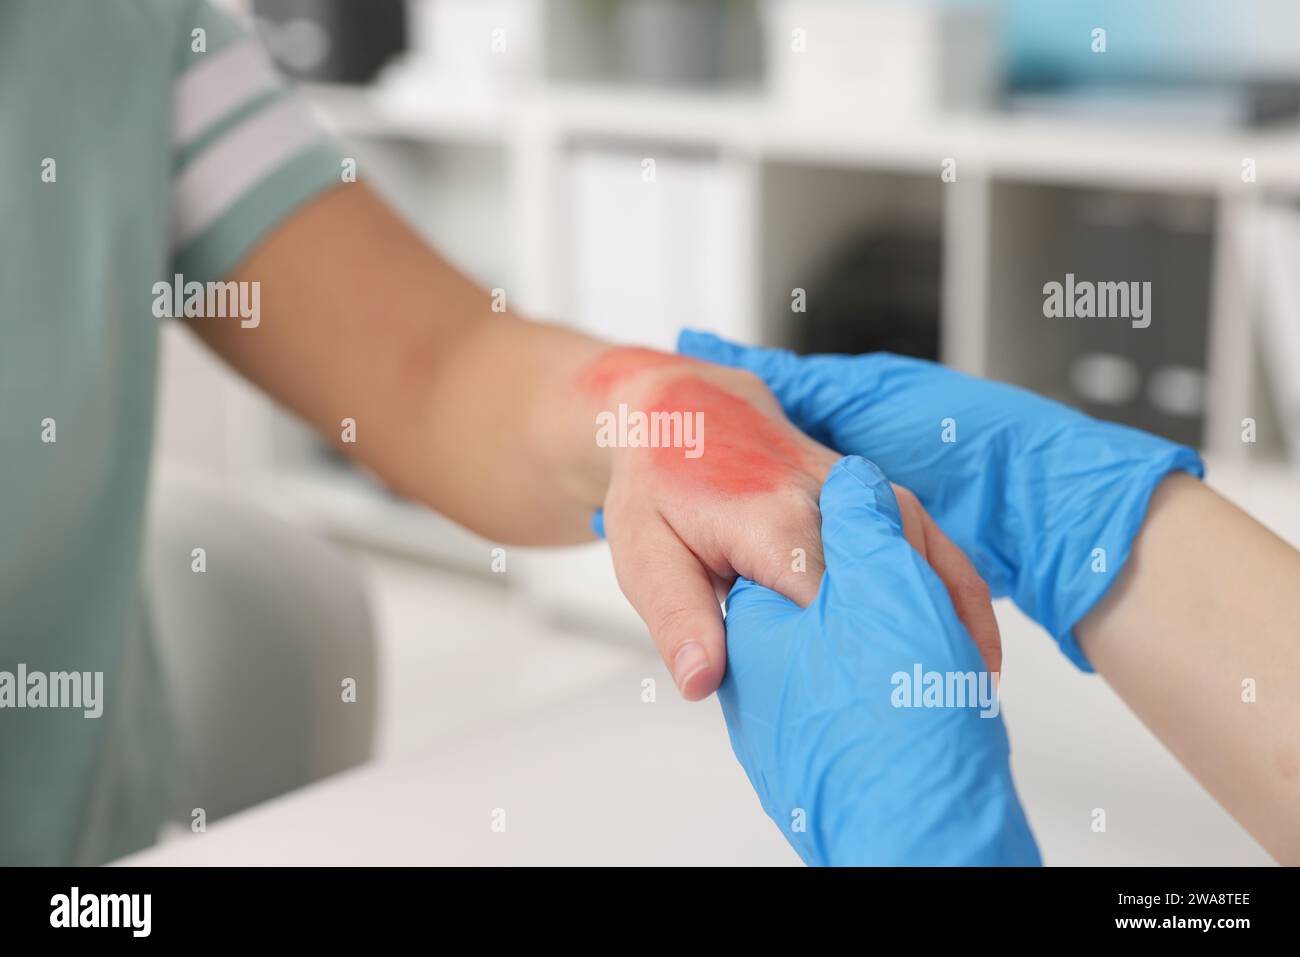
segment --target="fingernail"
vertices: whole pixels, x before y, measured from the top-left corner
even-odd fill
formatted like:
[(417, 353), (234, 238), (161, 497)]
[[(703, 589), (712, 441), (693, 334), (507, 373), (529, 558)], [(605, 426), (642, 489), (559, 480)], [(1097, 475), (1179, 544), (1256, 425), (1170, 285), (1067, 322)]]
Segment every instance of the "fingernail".
[(672, 668), (675, 683), (680, 691), (684, 692), (687, 682), (697, 673), (708, 667), (708, 658), (702, 646), (696, 642), (688, 642), (679, 649), (674, 658)]

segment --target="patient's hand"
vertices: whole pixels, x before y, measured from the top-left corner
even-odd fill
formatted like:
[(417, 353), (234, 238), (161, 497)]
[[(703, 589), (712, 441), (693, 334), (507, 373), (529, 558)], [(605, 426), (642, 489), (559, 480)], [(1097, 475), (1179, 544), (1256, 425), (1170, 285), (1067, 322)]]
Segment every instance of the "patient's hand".
[[(719, 603), (737, 576), (748, 578), (806, 607), (815, 599), (824, 569), (818, 501), (821, 488), (838, 455), (792, 427), (765, 384), (749, 373), (641, 349), (613, 349), (588, 366), (577, 383), (598, 405), (597, 442), (614, 447), (605, 509), (605, 528), (620, 586), (647, 625), (683, 696), (695, 701), (717, 689), (725, 670), (725, 636)], [(963, 553), (946, 538), (910, 492), (895, 485), (907, 540), (928, 560), (947, 587), (955, 607), (992, 672), (1000, 669), (1000, 641), (987, 587)]]

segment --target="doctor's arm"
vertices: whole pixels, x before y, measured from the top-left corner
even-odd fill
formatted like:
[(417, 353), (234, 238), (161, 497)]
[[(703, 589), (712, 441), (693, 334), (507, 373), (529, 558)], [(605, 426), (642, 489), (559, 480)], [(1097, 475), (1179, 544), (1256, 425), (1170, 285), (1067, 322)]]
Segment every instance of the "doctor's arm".
[(1300, 553), (1199, 481), (1183, 473), (1167, 477), (1157, 490), (1130, 559), (1112, 590), (1076, 627), (1081, 646), (1095, 668), (1200, 783), (1282, 864), (1300, 864)]
[[(842, 452), (869, 455), (891, 478), (911, 488), (998, 594), (1007, 594), (1053, 638), (1072, 662), (1089, 672), (1095, 668), (1209, 791), (1280, 861), (1300, 862), (1300, 554), (1196, 479), (1203, 470), (1195, 451), (1144, 432), (1098, 420), (1015, 386), (970, 376), (936, 364), (886, 355), (800, 357), (777, 350), (746, 347), (700, 333), (685, 333), (680, 344), (686, 353), (759, 373), (797, 425)], [(936, 425), (947, 420), (960, 430), (951, 444), (936, 442)]]

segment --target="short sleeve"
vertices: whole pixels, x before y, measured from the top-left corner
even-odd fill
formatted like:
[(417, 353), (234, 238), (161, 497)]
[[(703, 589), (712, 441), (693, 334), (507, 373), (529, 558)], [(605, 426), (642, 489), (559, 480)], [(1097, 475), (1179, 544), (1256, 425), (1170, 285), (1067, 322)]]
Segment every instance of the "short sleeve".
[(341, 182), (340, 151), (299, 92), (280, 76), (259, 41), (203, 0), (191, 4), (180, 25), (176, 75), (173, 83), (171, 133), (173, 160), (170, 218), (172, 268), (189, 278), (204, 281), (228, 275), (266, 233), (312, 197)]

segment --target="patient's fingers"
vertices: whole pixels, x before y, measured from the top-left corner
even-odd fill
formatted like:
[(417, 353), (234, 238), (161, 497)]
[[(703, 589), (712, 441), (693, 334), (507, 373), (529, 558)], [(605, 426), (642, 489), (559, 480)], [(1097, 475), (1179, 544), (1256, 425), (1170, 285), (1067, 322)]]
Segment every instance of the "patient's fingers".
[(622, 591), (644, 621), (682, 696), (696, 701), (712, 693), (724, 677), (726, 655), (725, 632), (713, 577), (662, 518), (655, 514), (630, 523), (612, 522), (606, 527), (616, 574)]
[(927, 553), (926, 544), (926, 525), (931, 520), (917, 497), (908, 489), (895, 483), (890, 483), (899, 507), (900, 516), (903, 524), (903, 533), (909, 544), (924, 557)]
[(963, 550), (950, 540), (922, 507), (921, 511), (925, 540), (925, 554), (929, 563), (944, 583), (958, 616), (965, 626), (991, 673), (1000, 673), (1002, 661), (1002, 648), (1000, 632), (992, 607), (989, 586), (979, 574)]

